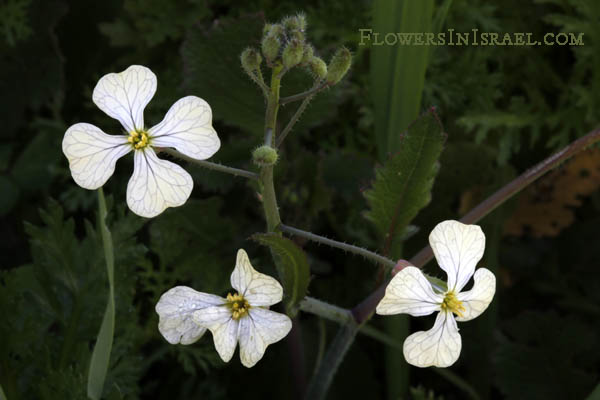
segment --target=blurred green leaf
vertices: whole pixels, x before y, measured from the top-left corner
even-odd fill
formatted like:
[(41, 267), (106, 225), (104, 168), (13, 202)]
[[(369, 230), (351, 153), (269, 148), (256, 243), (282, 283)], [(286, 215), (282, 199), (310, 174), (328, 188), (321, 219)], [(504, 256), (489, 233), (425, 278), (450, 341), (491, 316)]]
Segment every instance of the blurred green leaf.
[[(542, 400), (551, 399), (584, 398), (593, 388), (596, 381), (595, 374), (583, 369), (578, 362), (581, 357), (595, 348), (597, 335), (586, 326), (572, 317), (560, 317), (554, 311), (545, 313), (526, 311), (505, 324), (508, 335), (500, 338), (494, 359), (497, 368), (496, 383), (507, 400), (519, 399)], [(523, 377), (527, 377), (527, 385), (522, 385)]]
[(256, 234), (252, 236), (252, 239), (271, 248), (271, 249), (280, 259), (283, 270), (278, 270), (284, 291), (284, 299), (287, 313), (293, 316), (297, 313), (297, 307), (299, 303), (305, 296), (308, 289), (310, 278), (310, 270), (306, 255), (303, 250), (290, 240), (275, 233), (268, 233), (264, 234)]
[(3, 216), (10, 212), (15, 205), (19, 197), (19, 188), (11, 180), (4, 176), (0, 176), (0, 216)]
[[(388, 154), (397, 152), (402, 144), (400, 135), (419, 114), (429, 54), (429, 46), (401, 45), (371, 45), (371, 89), (375, 113), (375, 127), (378, 152), (380, 160), (386, 159)], [(373, 5), (373, 32), (380, 33), (377, 41), (382, 42), (386, 33), (432, 32), (433, 0), (412, 1), (408, 0), (389, 1), (383, 0), (376, 0)]]

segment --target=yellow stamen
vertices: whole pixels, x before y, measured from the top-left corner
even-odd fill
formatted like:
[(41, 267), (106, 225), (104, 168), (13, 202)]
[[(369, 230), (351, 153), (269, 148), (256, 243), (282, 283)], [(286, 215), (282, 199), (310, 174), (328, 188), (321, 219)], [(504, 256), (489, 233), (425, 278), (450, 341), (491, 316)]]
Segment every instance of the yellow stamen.
[(226, 298), (227, 302), (226, 304), (230, 309), (232, 313), (232, 319), (237, 320), (247, 315), (248, 311), (251, 307), (247, 300), (241, 295), (236, 292), (233, 296), (230, 292)]
[(463, 312), (467, 310), (463, 305), (462, 301), (458, 300), (455, 293), (452, 291), (446, 293), (445, 297), (441, 305), (442, 310), (452, 312), (456, 314), (457, 316), (462, 317), (464, 316)]
[(128, 142), (131, 143), (135, 150), (140, 149), (141, 149), (147, 146), (149, 142), (149, 138), (147, 132), (145, 131), (136, 131), (138, 130), (130, 132), (128, 139)]

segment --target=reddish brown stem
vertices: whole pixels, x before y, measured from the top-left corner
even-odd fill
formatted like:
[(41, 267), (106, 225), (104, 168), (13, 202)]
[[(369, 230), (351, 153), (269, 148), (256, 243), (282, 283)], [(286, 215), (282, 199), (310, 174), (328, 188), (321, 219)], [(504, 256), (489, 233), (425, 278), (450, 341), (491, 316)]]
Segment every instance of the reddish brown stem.
[[(563, 149), (544, 160), (535, 166), (529, 169), (509, 183), (497, 191), (466, 214), (460, 221), (467, 224), (472, 224), (479, 221), (517, 193), (543, 175), (585, 148), (594, 143), (600, 141), (600, 129), (597, 129), (573, 142)], [(357, 323), (360, 324), (369, 319), (373, 313), (377, 305), (383, 297), (388, 281), (386, 281), (358, 305), (352, 309), (352, 313)], [(409, 262), (420, 269), (429, 262), (433, 257), (432, 248), (428, 245), (416, 254)]]

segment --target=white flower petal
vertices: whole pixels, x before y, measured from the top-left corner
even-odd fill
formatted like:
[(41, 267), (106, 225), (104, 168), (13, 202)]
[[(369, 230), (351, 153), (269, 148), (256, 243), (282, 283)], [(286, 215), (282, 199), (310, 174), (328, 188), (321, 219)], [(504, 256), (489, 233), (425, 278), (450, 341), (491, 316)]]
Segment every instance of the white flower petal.
[(250, 263), (247, 253), (243, 249), (239, 249), (237, 255), (236, 265), (231, 277), (231, 285), (249, 302), (251, 306), (267, 306), (275, 304), (282, 300), (283, 290), (278, 281), (267, 275), (257, 272)]
[(179, 100), (170, 108), (162, 122), (148, 130), (154, 147), (173, 147), (179, 152), (194, 159), (203, 160), (211, 157), (220, 147), (220, 140), (212, 125), (212, 113), (209, 104), (202, 99), (195, 96), (188, 96)]
[(205, 333), (206, 328), (199, 325), (192, 320), (192, 313), (198, 310), (215, 305), (223, 304), (226, 301), (218, 296), (199, 292), (191, 288), (183, 286), (178, 286), (169, 290), (163, 294), (156, 305), (155, 309), (159, 316), (159, 323), (158, 327), (160, 332), (167, 341), (172, 344), (180, 343), (185, 345), (194, 343)]
[(403, 346), (403, 350), (406, 361), (410, 364), (419, 367), (427, 367), (431, 366), (442, 367), (447, 367), (455, 363), (459, 356), (462, 346), (461, 337), (458, 331), (457, 325), (452, 313), (440, 312), (437, 316), (434, 326), (430, 330), (417, 332), (409, 336), (405, 341)]
[(136, 65), (132, 65), (124, 71), (119, 73), (109, 73), (101, 78), (94, 89), (93, 94), (93, 100), (96, 105), (109, 116), (120, 121), (127, 132), (144, 129), (144, 121), (143, 112), (145, 107), (152, 98), (156, 91), (157, 81), (155, 74), (149, 69), (143, 66)]
[(202, 309), (195, 312), (192, 315), (194, 322), (209, 329), (213, 336), (213, 342), (218, 353), (224, 362), (230, 361), (237, 345), (239, 321), (233, 319), (229, 308), (224, 305), (222, 306), (215, 306)]
[(468, 321), (475, 318), (485, 311), (492, 300), (496, 289), (496, 279), (493, 273), (489, 270), (485, 268), (479, 268), (474, 275), (474, 285), (472, 289), (468, 291), (460, 293), (457, 296), (458, 300), (462, 301), (466, 311), (463, 312), (463, 317), (456, 317), (457, 321)]
[(440, 267), (448, 274), (448, 290), (458, 292), (465, 286), (473, 274), (478, 261), (482, 258), (485, 246), (485, 236), (479, 226), (463, 224), (457, 221), (449, 220), (440, 223), (434, 228), (429, 237), (430, 244)]
[(240, 358), (243, 365), (249, 368), (255, 365), (263, 356), (267, 347), (272, 344), (282, 339), (288, 334), (291, 329), (292, 325), (290, 318), (285, 315), (262, 308), (258, 307), (249, 309), (249, 315), (239, 320), (239, 331), (238, 335), (240, 347)]
[(108, 135), (94, 125), (83, 123), (78, 123), (68, 128), (63, 139), (62, 146), (63, 152), (69, 161), (69, 165), (73, 178), (78, 185), (87, 189), (96, 189), (102, 186), (114, 172), (117, 160), (132, 150), (131, 146), (127, 141), (127, 137), (123, 135)]
[(159, 214), (169, 207), (181, 206), (189, 197), (193, 188), (193, 181), (191, 177), (183, 168), (169, 161), (159, 159), (151, 148), (147, 147), (134, 152), (134, 172), (128, 183), (127, 192), (127, 204), (133, 212), (141, 216), (150, 218)]
[(386, 288), (385, 295), (378, 305), (376, 309), (377, 314), (384, 315), (403, 313), (409, 314), (413, 316), (424, 316), (440, 310), (440, 305), (443, 301), (443, 296), (434, 292), (431, 285), (420, 270), (412, 265), (403, 269), (394, 276)]

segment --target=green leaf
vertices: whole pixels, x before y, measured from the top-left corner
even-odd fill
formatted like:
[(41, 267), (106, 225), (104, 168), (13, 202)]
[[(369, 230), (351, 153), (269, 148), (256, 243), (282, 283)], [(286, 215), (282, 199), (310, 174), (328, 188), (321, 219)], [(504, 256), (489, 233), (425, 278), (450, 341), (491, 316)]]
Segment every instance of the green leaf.
[(281, 259), (281, 265), (283, 269), (278, 271), (284, 290), (284, 300), (286, 307), (286, 312), (291, 315), (295, 315), (299, 303), (306, 295), (310, 279), (310, 270), (306, 255), (303, 250), (290, 240), (275, 233), (268, 233), (264, 234), (256, 234), (252, 236), (252, 239), (271, 248), (271, 250)]
[(106, 224), (107, 209), (102, 187), (98, 191), (99, 209), (98, 222), (102, 240), (109, 284), (109, 296), (106, 309), (100, 330), (98, 334), (98, 338), (91, 357), (87, 388), (89, 397), (94, 400), (100, 399), (102, 395), (105, 380), (108, 369), (113, 342), (115, 323), (114, 280), (114, 253), (111, 233)]
[(401, 137), (401, 146), (399, 151), (394, 155), (382, 166), (376, 169), (376, 177), (372, 187), (364, 193), (370, 209), (365, 216), (374, 223), (380, 235), (385, 241), (384, 252), (394, 257), (398, 256), (394, 251), (402, 237), (407, 226), (420, 210), (429, 203), (431, 196), (431, 191), (438, 168), (438, 159), (442, 151), (446, 136), (433, 108), (412, 124), (409, 128)]
[[(375, 113), (375, 127), (379, 159), (384, 160), (388, 154), (398, 151), (401, 145), (400, 135), (418, 115), (421, 105), (421, 101), (429, 55), (430, 46), (406, 45), (380, 45), (371, 47), (371, 89)], [(432, 32), (433, 0), (415, 1), (408, 0), (391, 2), (383, 0), (376, 0), (373, 5), (373, 32), (382, 32), (376, 40), (381, 42), (386, 32)]]

